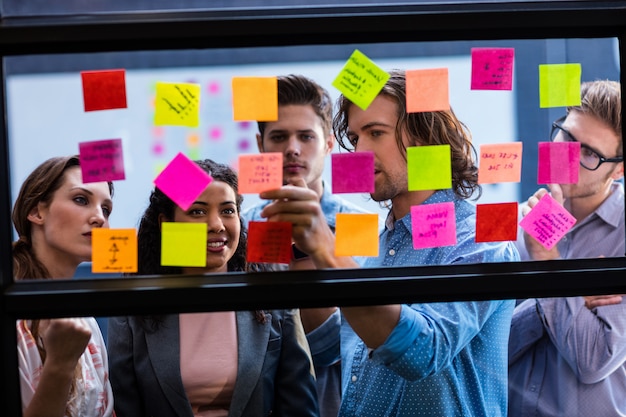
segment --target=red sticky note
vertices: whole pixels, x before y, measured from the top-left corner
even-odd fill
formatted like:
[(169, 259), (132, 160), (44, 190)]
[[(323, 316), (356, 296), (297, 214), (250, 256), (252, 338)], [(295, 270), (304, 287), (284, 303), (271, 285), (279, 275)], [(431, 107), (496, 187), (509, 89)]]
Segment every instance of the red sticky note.
[(408, 113), (422, 112), (443, 111), (450, 110), (448, 68), (438, 68), (434, 69), (406, 70), (406, 104)]
[(471, 48), (471, 55), (472, 62), (471, 73), (471, 90), (512, 90), (512, 84), (514, 53), (514, 48)]
[(352, 153), (331, 154), (332, 193), (358, 193), (362, 192), (369, 193), (374, 193), (374, 156), (373, 152), (350, 152)]
[(239, 191), (241, 194), (254, 193), (259, 193), (267, 190), (278, 189), (283, 185), (283, 154), (279, 152), (268, 152), (268, 153), (244, 155), (240, 155), (238, 160), (239, 178)]
[(180, 207), (184, 210), (187, 210), (195, 200), (206, 188), (213, 179), (210, 175), (182, 153), (178, 153), (161, 172), (154, 181), (155, 186), (157, 187)]
[(82, 179), (84, 183), (107, 181), (124, 180), (125, 176), (124, 163), (121, 139), (98, 140), (97, 141), (83, 142), (79, 143), (80, 166), (82, 173)]
[(291, 243), (292, 245), (292, 224), (287, 222), (250, 221), (248, 228), (247, 262), (289, 264), (291, 260), (292, 254)]
[(509, 203), (481, 204), (476, 204), (476, 231), (475, 242), (481, 242), (515, 241), (517, 238), (517, 232), (518, 206), (517, 202), (511, 202)]
[(85, 71), (81, 72), (84, 102), (84, 107), (85, 111), (94, 111), (112, 109), (127, 108), (127, 104), (125, 80), (125, 70), (119, 69), (117, 70), (91, 71)]
[(545, 194), (526, 216), (520, 221), (519, 225), (530, 235), (534, 238), (545, 248), (549, 250), (575, 225), (576, 219), (561, 205), (548, 194)]
[(573, 184), (578, 183), (580, 156), (580, 142), (540, 142), (538, 145), (538, 184)]
[(411, 217), (413, 237), (413, 245), (414, 249), (449, 246), (455, 245), (457, 241), (456, 236), (456, 224), (454, 203), (450, 202), (445, 203), (425, 204), (411, 206)]

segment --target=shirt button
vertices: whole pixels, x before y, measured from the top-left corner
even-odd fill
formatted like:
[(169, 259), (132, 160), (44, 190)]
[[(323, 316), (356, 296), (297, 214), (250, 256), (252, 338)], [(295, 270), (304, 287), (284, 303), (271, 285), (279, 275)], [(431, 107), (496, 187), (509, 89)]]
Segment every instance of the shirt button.
[(390, 254), (388, 255), (394, 256), (396, 252), (394, 249), (390, 249), (388, 253)]
[(533, 392), (536, 390), (536, 386), (535, 385), (531, 385), (530, 387), (530, 391)]
[(352, 375), (351, 380), (352, 382), (356, 382), (357, 381), (357, 377), (356, 375)]

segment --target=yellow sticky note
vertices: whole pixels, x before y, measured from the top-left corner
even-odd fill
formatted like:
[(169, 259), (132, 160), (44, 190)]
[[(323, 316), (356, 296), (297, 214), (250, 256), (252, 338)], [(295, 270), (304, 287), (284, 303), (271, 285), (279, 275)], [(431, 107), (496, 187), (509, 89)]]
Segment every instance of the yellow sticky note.
[(389, 73), (380, 68), (364, 54), (358, 50), (355, 50), (331, 85), (336, 88), (348, 99), (365, 111), (381, 90), (390, 77)]
[(450, 145), (433, 145), (431, 146), (416, 146), (407, 148), (408, 189), (410, 191), (447, 189), (452, 187), (451, 158)]
[(136, 230), (134, 228), (128, 229), (118, 229), (96, 228), (92, 230), (92, 273), (128, 273), (137, 272), (138, 268), (138, 255)]
[(187, 83), (173, 83), (157, 82), (156, 87), (155, 110), (154, 121), (155, 125), (172, 125), (193, 127), (197, 127), (199, 123), (200, 93), (200, 85)]
[(278, 120), (278, 89), (276, 77), (235, 77), (232, 79), (233, 109), (233, 120), (238, 121), (247, 121), (251, 120), (260, 121), (274, 121)]
[(378, 214), (349, 213), (337, 213), (336, 218), (336, 226), (335, 233), (336, 237), (335, 248), (335, 256), (368, 256), (373, 257), (378, 256), (379, 252), (378, 227)]
[(545, 64), (539, 65), (539, 82), (540, 108), (576, 106), (581, 104), (580, 90), (582, 69), (580, 64)]
[(449, 77), (447, 68), (430, 69), (410, 70), (406, 71), (406, 104), (408, 113), (442, 111), (450, 110), (449, 95)]
[(478, 175), (478, 183), (481, 184), (505, 182), (520, 182), (521, 178), (522, 150), (523, 146), (522, 142), (510, 142), (512, 143), (489, 144), (484, 144), (480, 146), (479, 168)]
[(161, 245), (161, 265), (166, 266), (179, 266), (202, 267), (206, 266), (207, 250), (207, 223), (200, 223), (164, 222), (161, 225), (161, 232), (162, 236)]

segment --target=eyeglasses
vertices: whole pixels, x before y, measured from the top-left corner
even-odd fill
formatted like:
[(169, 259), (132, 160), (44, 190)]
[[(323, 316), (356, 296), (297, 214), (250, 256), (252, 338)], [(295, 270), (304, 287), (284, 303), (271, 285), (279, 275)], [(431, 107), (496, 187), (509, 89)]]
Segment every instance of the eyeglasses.
[[(594, 171), (598, 169), (602, 163), (616, 163), (623, 162), (623, 157), (606, 158), (591, 148), (587, 145), (581, 143), (580, 164), (582, 167), (588, 170)], [(560, 134), (565, 137), (557, 141), (574, 142), (579, 142), (569, 131), (562, 127), (561, 123), (565, 120), (566, 116), (564, 116), (552, 123), (551, 135), (550, 137), (552, 142), (556, 141)]]

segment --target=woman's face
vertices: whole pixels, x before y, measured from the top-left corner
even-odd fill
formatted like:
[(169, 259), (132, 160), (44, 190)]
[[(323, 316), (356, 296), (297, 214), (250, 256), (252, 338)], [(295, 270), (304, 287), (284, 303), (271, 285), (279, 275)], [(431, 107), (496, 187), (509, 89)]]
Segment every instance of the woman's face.
[(241, 227), (240, 218), (237, 209), (235, 190), (225, 182), (214, 180), (186, 211), (176, 206), (173, 222), (207, 223), (206, 258), (206, 267), (183, 267), (183, 273), (190, 273), (227, 272), (227, 264), (234, 254), (238, 246)]
[(113, 205), (109, 188), (107, 182), (83, 183), (80, 167), (71, 167), (65, 171), (63, 182), (59, 189), (55, 191), (49, 203), (40, 203), (27, 215), (32, 224), (32, 231), (33, 244), (37, 251), (37, 256), (52, 270), (56, 270), (55, 265), (62, 265), (67, 266), (75, 263), (74, 268), (81, 262), (87, 262), (91, 260), (92, 243), (92, 229), (97, 228), (109, 228), (109, 217), (112, 211)]

